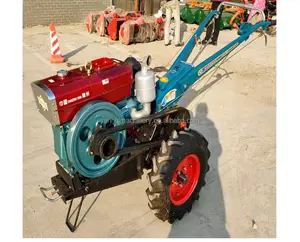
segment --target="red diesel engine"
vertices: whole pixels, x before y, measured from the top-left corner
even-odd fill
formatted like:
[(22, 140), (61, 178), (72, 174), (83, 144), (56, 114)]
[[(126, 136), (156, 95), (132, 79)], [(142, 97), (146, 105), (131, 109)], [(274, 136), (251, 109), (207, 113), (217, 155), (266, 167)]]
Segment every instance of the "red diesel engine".
[(132, 66), (116, 59), (104, 58), (100, 58), (88, 63), (83, 67), (67, 71), (63, 70), (58, 72), (57, 75), (38, 81), (34, 82), (31, 84), (33, 92), (39, 112), (53, 125), (59, 125), (71, 121), (80, 108), (89, 102), (95, 100), (100, 100), (115, 103), (124, 99), (130, 96), (133, 82)]

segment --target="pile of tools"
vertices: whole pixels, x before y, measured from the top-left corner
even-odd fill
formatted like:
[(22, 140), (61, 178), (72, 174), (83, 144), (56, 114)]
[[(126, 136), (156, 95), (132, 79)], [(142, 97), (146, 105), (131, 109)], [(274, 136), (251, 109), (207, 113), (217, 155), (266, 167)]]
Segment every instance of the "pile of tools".
[(97, 33), (101, 36), (108, 36), (112, 40), (121, 40), (122, 43), (128, 45), (132, 43), (141, 43), (154, 41), (163, 39), (164, 35), (164, 22), (163, 18), (157, 18), (153, 16), (144, 16), (141, 12), (131, 11), (126, 11), (122, 9), (110, 7), (100, 12), (91, 13), (87, 16), (86, 21), (86, 28), (89, 33)]

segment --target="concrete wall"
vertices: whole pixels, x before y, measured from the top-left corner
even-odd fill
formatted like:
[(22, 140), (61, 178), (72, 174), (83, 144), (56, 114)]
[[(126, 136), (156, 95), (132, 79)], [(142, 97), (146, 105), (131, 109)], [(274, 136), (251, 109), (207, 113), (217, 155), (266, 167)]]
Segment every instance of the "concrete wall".
[(39, 25), (49, 25), (50, 21), (54, 21), (55, 25), (61, 25), (66, 24), (83, 22), (88, 13), (90, 12), (102, 10), (111, 4), (111, 0), (23, 0), (23, 27), (27, 27)]

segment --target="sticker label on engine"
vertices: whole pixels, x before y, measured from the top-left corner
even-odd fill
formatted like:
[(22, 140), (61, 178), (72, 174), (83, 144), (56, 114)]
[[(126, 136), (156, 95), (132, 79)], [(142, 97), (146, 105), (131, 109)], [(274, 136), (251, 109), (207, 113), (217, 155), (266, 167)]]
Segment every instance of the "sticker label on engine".
[(162, 107), (166, 105), (168, 103), (176, 98), (176, 92), (177, 90), (175, 89), (173, 89), (167, 93), (164, 97), (161, 104)]
[(65, 99), (59, 102), (59, 106), (65, 106), (69, 104), (79, 100), (81, 99), (88, 98), (86, 97), (90, 96), (90, 94), (88, 90), (87, 92), (85, 92), (78, 96), (70, 99)]
[(103, 86), (104, 85), (109, 84), (109, 79), (107, 78), (103, 80), (102, 81)]

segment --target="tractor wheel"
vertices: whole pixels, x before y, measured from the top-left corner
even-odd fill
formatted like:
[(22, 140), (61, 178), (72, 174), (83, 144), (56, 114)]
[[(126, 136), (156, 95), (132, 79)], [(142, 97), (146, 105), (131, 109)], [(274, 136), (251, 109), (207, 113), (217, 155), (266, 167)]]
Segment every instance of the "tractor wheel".
[(199, 199), (199, 193), (201, 189), (205, 184), (205, 176), (209, 169), (208, 160), (210, 156), (210, 152), (208, 149), (208, 141), (200, 134), (193, 130), (178, 131), (180, 132), (173, 131), (171, 137), (167, 142), (163, 141), (159, 153), (153, 157), (153, 169), (148, 173), (149, 187), (146, 191), (149, 201), (148, 206), (160, 220), (167, 221), (172, 224), (177, 219), (181, 219), (186, 212), (190, 212), (194, 201)]

